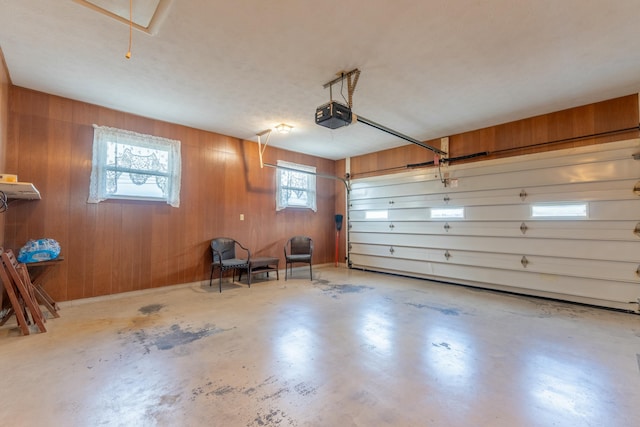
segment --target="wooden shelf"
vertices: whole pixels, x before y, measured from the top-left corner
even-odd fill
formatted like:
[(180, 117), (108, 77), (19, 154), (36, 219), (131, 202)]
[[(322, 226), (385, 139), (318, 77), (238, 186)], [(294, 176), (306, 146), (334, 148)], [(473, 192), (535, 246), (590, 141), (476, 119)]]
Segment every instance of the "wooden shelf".
[(0, 182), (0, 191), (4, 192), (8, 199), (31, 199), (29, 200), (42, 199), (39, 192), (32, 183), (20, 182)]

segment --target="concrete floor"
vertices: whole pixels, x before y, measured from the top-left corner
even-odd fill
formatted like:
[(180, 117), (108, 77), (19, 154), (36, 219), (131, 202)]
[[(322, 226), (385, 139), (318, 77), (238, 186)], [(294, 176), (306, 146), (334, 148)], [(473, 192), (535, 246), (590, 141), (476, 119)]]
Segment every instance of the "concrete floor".
[(640, 316), (569, 304), (340, 268), (314, 268), (314, 281), (304, 280), (306, 270), (294, 271), (295, 280), (255, 280), (251, 288), (238, 284), (227, 284), (222, 294), (206, 285), (197, 284), (62, 304), (61, 318), (47, 320), (48, 332), (21, 337), (13, 319), (0, 330), (0, 377), (4, 386), (0, 406), (0, 425), (37, 426), (404, 426), (637, 426), (640, 419)]

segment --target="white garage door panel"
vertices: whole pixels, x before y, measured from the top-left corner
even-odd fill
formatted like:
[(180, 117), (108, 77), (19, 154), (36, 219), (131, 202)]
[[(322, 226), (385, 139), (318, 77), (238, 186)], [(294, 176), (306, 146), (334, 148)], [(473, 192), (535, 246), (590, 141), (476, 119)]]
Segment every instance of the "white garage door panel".
[[(443, 187), (438, 176), (432, 173), (417, 173), (412, 176), (408, 173), (399, 174), (386, 182), (381, 177), (364, 183), (356, 181), (352, 182), (351, 200), (382, 198), (395, 198), (406, 196), (443, 194), (461, 192), (494, 191), (511, 188), (542, 187), (571, 184), (586, 184), (612, 181), (612, 176), (617, 181), (637, 181), (638, 177), (637, 160), (633, 160), (633, 155), (640, 147), (637, 143), (628, 144), (626, 149), (617, 151), (622, 157), (606, 160), (608, 153), (602, 151), (587, 158), (583, 156), (565, 156), (561, 159), (548, 156), (547, 153), (542, 153), (545, 158), (535, 161), (530, 159), (538, 155), (522, 156), (517, 159), (505, 159), (474, 164), (451, 166), (447, 168), (450, 178), (457, 179), (457, 187)], [(586, 163), (570, 163), (570, 159), (591, 160)], [(595, 156), (602, 156), (602, 161), (593, 161)], [(620, 184), (613, 184), (615, 189)], [(506, 166), (503, 162), (510, 162)]]
[[(608, 281), (537, 273), (526, 271), (501, 270), (489, 268), (482, 268), (398, 259), (379, 258), (364, 256), (356, 256), (354, 260), (354, 267), (370, 270), (391, 271), (404, 275), (411, 275), (456, 283), (477, 285), (492, 288), (494, 284), (526, 294), (528, 289), (546, 293), (551, 297), (557, 297), (561, 295), (588, 298), (604, 306), (617, 306), (608, 302), (637, 304), (637, 299), (640, 292), (640, 284), (615, 281)], [(570, 298), (563, 299), (575, 300)]]
[[(480, 190), (491, 188), (537, 187), (571, 183), (588, 183), (609, 180), (613, 170), (618, 179), (629, 180), (637, 177), (637, 168), (631, 159), (608, 164), (587, 164), (535, 170), (523, 170), (514, 172), (458, 178), (457, 188), (467, 190)], [(456, 174), (452, 173), (451, 177), (456, 179)]]
[(376, 232), (381, 233), (439, 235), (437, 234), (452, 235), (458, 234), (463, 235), (494, 236), (517, 237), (522, 236), (521, 226), (522, 222), (501, 222), (443, 221), (423, 221), (367, 222), (353, 221), (350, 228), (351, 232)]
[[(374, 256), (388, 258), (397, 260), (402, 259), (443, 263), (454, 266), (459, 265), (552, 274), (612, 281), (623, 281), (640, 284), (640, 278), (636, 270), (640, 267), (640, 262), (630, 262), (595, 260), (529, 255), (480, 252), (473, 252), (461, 250), (445, 250), (429, 248), (424, 248), (352, 244), (351, 254)], [(527, 263), (523, 264), (523, 256)]]
[(518, 288), (522, 290), (533, 289), (546, 292), (580, 296), (604, 301), (631, 302), (637, 302), (640, 285), (633, 283), (606, 281), (548, 274), (531, 273), (523, 271), (498, 270), (483, 268), (476, 268), (465, 266), (452, 266), (437, 264), (434, 268), (434, 275), (443, 278), (455, 275), (457, 279), (489, 283)]
[[(606, 150), (602, 150), (602, 145), (594, 145), (550, 152), (544, 152), (511, 158), (507, 158), (485, 162), (477, 162), (464, 165), (451, 166), (451, 169), (460, 169), (464, 175), (478, 175), (508, 172), (523, 169), (520, 165), (526, 161), (526, 169), (542, 169), (554, 167), (560, 168), (587, 163), (608, 163), (616, 161), (629, 161), (640, 146), (639, 140), (626, 140), (606, 144)], [(491, 167), (489, 173), (487, 167), (489, 163)], [(556, 157), (555, 153), (562, 153)]]
[(632, 262), (608, 261), (538, 256), (526, 256), (526, 264), (522, 265), (522, 255), (477, 253), (461, 251), (448, 251), (450, 255), (448, 261), (443, 255), (433, 260), (452, 265), (461, 265), (510, 270), (532, 272), (545, 274), (562, 275), (611, 281), (622, 281), (638, 284), (640, 290), (640, 278), (635, 271), (640, 264)]
[(351, 186), (351, 200), (384, 198), (388, 197), (393, 198), (426, 194), (440, 193), (442, 189), (442, 185), (440, 181), (430, 177), (426, 180), (422, 180), (417, 182), (409, 182), (397, 185), (386, 185), (378, 187), (368, 186), (364, 188), (360, 187), (355, 183)]
[(416, 274), (423, 276), (426, 275), (433, 278), (433, 263), (421, 261), (417, 261), (402, 259), (395, 259), (383, 258), (366, 255), (353, 254), (351, 259), (353, 267), (374, 270), (374, 271), (379, 269), (384, 271), (388, 270), (392, 270), (401, 274), (410, 276)]
[[(640, 205), (639, 200), (617, 200), (595, 201), (586, 201), (588, 209), (588, 217), (575, 220), (576, 221), (598, 220), (602, 221), (609, 220), (620, 220), (633, 221), (640, 218)], [(524, 221), (535, 220), (541, 221), (540, 219), (531, 217), (532, 204), (492, 206), (475, 206), (465, 207), (465, 219), (475, 221), (499, 220), (502, 221), (513, 221), (520, 219)], [(551, 200), (547, 202), (552, 204), (557, 201)], [(573, 199), (568, 202), (575, 202), (580, 200)], [(401, 219), (398, 214), (395, 219)], [(570, 217), (565, 221), (571, 221)], [(420, 215), (416, 214), (413, 216), (417, 217)], [(630, 190), (629, 193), (633, 194)]]
[[(541, 170), (556, 168), (562, 169), (566, 166), (574, 167), (584, 164), (595, 164), (600, 165), (610, 171), (620, 166), (610, 166), (614, 163), (623, 165), (624, 171), (617, 176), (621, 180), (626, 173), (631, 179), (636, 177), (633, 155), (640, 149), (639, 140), (628, 140), (606, 144), (606, 150), (602, 150), (602, 144), (566, 150), (561, 150), (563, 155), (553, 156), (560, 151), (541, 153), (523, 156), (480, 162), (459, 165), (443, 166), (442, 171), (460, 179), (488, 175), (495, 176), (512, 172), (518, 172), (525, 169), (534, 171), (538, 174), (542, 174)], [(352, 199), (383, 197), (386, 195), (394, 197), (401, 195), (393, 190), (384, 190), (384, 188), (394, 186), (404, 187), (427, 181), (437, 184), (436, 192), (440, 192), (442, 188), (439, 182), (439, 174), (436, 168), (418, 169), (412, 171), (385, 176), (369, 178), (352, 182)], [(487, 186), (482, 186), (476, 190), (485, 190)], [(409, 196), (420, 192), (407, 192)], [(582, 177), (575, 182), (583, 182)], [(597, 165), (595, 169), (602, 169)], [(426, 191), (428, 195), (433, 191)], [(526, 167), (521, 166), (526, 162)]]
[[(355, 204), (357, 200), (385, 199), (395, 202), (404, 197), (414, 197), (418, 195), (431, 195), (426, 200), (442, 200), (446, 194), (455, 201), (455, 197), (464, 198), (464, 193), (473, 198), (473, 192), (484, 192), (483, 197), (506, 196), (511, 194), (515, 197), (520, 197), (520, 189), (532, 188), (565, 185), (550, 193), (566, 191), (566, 185), (576, 185), (583, 188), (593, 185), (596, 191), (601, 182), (611, 180), (611, 173), (615, 172), (616, 180), (621, 180), (621, 183), (613, 184), (613, 190), (627, 183), (632, 184), (638, 177), (636, 160), (626, 160), (606, 165), (600, 164), (577, 165), (572, 167), (566, 166), (566, 170), (560, 169), (524, 170), (500, 174), (469, 176), (457, 178), (455, 173), (451, 172), (450, 177), (457, 180), (456, 187), (444, 187), (438, 178), (407, 184), (389, 185), (378, 187), (359, 188), (354, 183), (352, 187), (351, 201)], [(537, 192), (532, 189), (532, 195)]]
[(526, 229), (523, 235), (526, 237), (537, 238), (570, 239), (601, 240), (599, 239), (616, 240), (640, 241), (640, 237), (634, 234), (634, 230), (638, 222), (634, 221), (536, 221), (526, 220), (519, 224), (518, 228), (524, 223)]
[(609, 200), (601, 202), (589, 202), (589, 219), (602, 220), (640, 220), (640, 197), (637, 197), (637, 200), (625, 200), (619, 201)]
[(350, 239), (351, 243), (367, 244), (400, 247), (417, 247), (447, 250), (463, 250), (480, 252), (505, 253), (524, 255), (556, 256), (566, 258), (580, 258), (592, 260), (598, 259), (616, 261), (635, 262), (639, 260), (639, 254), (640, 242), (628, 241), (619, 241), (548, 239), (523, 238), (517, 239), (494, 237), (466, 236), (450, 236), (402, 234), (352, 233)]
[(640, 221), (540, 221), (525, 220), (527, 221), (400, 221), (393, 222), (387, 221), (351, 221), (350, 226), (350, 231), (355, 233), (360, 232), (429, 235), (493, 236), (498, 237), (558, 238), (595, 240), (599, 239), (640, 241), (640, 235), (634, 233), (636, 226), (640, 231)]
[(386, 197), (374, 199), (365, 199), (355, 200), (351, 199), (350, 204), (350, 208), (354, 210), (374, 210), (396, 208), (404, 208), (423, 207), (428, 206), (435, 201), (438, 195), (413, 195), (415, 196), (393, 197)]
[[(451, 208), (460, 207), (464, 208), (464, 219), (470, 221), (503, 221), (530, 220), (534, 219), (531, 215), (532, 203), (500, 204), (477, 206), (469, 206), (460, 201), (452, 200), (446, 207)], [(630, 221), (640, 219), (640, 204), (638, 200), (630, 199), (618, 200), (609, 199), (601, 201), (585, 201), (588, 205), (588, 217), (580, 220), (625, 220)], [(386, 219), (390, 221), (422, 221), (431, 219), (431, 209), (445, 206), (439, 204), (429, 207), (394, 209), (382, 209), (374, 211), (386, 213)], [(372, 211), (352, 210), (349, 218), (354, 221), (365, 221)], [(558, 201), (550, 199), (545, 203), (553, 203)], [(563, 201), (573, 202), (577, 201), (574, 194), (574, 199)], [(607, 197), (612, 197), (614, 193), (608, 193)], [(627, 194), (633, 195), (632, 191), (628, 190)], [(456, 221), (457, 217), (449, 220)], [(374, 220), (380, 221), (379, 217)]]
[[(429, 196), (425, 195), (352, 201), (350, 209), (354, 212), (359, 211), (363, 212), (385, 210), (389, 211), (406, 208), (422, 208), (456, 206), (464, 206), (468, 208), (475, 206), (518, 205), (527, 205), (554, 202), (626, 200), (635, 201), (637, 197), (632, 191), (637, 181), (623, 181), (619, 182), (601, 182), (582, 185), (574, 184), (543, 187), (530, 187), (519, 189), (507, 189), (492, 191), (462, 192), (450, 192)], [(597, 187), (608, 187), (603, 189)], [(365, 218), (364, 214), (361, 218)]]
[[(633, 154), (640, 152), (640, 139), (484, 162), (443, 167), (443, 172), (455, 179), (454, 186), (444, 186), (433, 169), (352, 181), (349, 216), (350, 263), (354, 266), (466, 284), (476, 284), (494, 289), (513, 289), (533, 295), (550, 296), (564, 295), (572, 301), (601, 301), (601, 305), (619, 308), (622, 303), (637, 302), (630, 310), (639, 311), (640, 279), (640, 196), (632, 191), (640, 181), (640, 161), (633, 159)], [(579, 219), (532, 219), (530, 206), (535, 203), (573, 202), (587, 202), (588, 217)], [(464, 219), (430, 219), (431, 209), (445, 206), (464, 208)], [(367, 219), (367, 212), (376, 208), (386, 213), (387, 219)]]
[[(529, 205), (537, 203), (560, 202), (585, 201), (615, 200), (634, 199), (633, 188), (633, 184), (625, 182), (625, 186), (619, 189), (611, 188), (607, 190), (599, 190), (595, 189), (596, 185), (592, 182), (587, 186), (570, 185), (562, 186), (561, 192), (558, 186), (548, 187), (530, 187), (519, 189), (513, 189), (509, 190), (509, 194), (504, 196), (497, 196), (493, 195), (488, 192), (481, 192), (486, 194), (476, 194), (472, 196), (467, 193), (453, 193), (449, 195), (450, 200), (440, 205), (487, 206), (518, 204), (525, 204)], [(524, 191), (525, 197), (519, 196)], [(508, 190), (502, 190), (503, 193)]]
[(631, 199), (635, 198), (631, 190), (637, 182), (636, 178), (627, 180), (603, 181), (583, 183), (579, 182), (567, 184), (559, 183), (549, 186), (536, 187), (528, 186), (524, 189), (527, 195), (525, 201), (529, 203), (545, 201), (550, 199), (559, 200), (584, 200)]

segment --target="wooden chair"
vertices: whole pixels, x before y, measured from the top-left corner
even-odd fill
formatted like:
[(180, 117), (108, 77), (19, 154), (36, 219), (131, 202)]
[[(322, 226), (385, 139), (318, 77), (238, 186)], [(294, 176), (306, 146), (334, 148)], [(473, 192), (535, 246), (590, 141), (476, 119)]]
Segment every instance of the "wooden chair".
[[(230, 238), (216, 238), (211, 241), (212, 259), (210, 281), (210, 286), (212, 285), (213, 275), (216, 268), (220, 270), (219, 285), (219, 291), (222, 292), (222, 276), (225, 271), (229, 270), (233, 270), (233, 275), (232, 280), (235, 280), (235, 275), (236, 271), (246, 270), (247, 272), (249, 287), (251, 283), (250, 264), (250, 250), (246, 248), (241, 244), (235, 240)], [(242, 251), (246, 258), (238, 258), (236, 255), (236, 249)]]
[(312, 281), (312, 263), (313, 241), (310, 237), (304, 236), (295, 236), (290, 238), (284, 246), (285, 266), (285, 281), (288, 277), (288, 267), (292, 270), (294, 263), (309, 263), (310, 279)]

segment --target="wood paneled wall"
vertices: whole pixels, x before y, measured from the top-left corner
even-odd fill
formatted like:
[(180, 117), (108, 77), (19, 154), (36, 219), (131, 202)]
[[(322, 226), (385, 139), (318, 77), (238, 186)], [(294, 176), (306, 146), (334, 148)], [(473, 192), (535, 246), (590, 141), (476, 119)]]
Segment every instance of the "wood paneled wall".
[[(627, 96), (600, 102), (481, 129), (449, 136), (449, 158), (455, 158), (485, 152), (489, 154), (464, 161), (476, 161), (602, 143), (639, 137), (638, 125), (639, 119), (638, 94)], [(392, 149), (351, 158), (351, 174), (354, 178), (387, 174), (407, 170), (407, 165), (433, 161), (433, 155), (431, 151), (415, 145), (407, 145)], [(440, 147), (440, 139), (426, 142), (434, 147)]]
[[(11, 86), (9, 93), (9, 128), (7, 148), (7, 165), (11, 173), (17, 173), (21, 181), (33, 182), (42, 194), (42, 201), (13, 201), (6, 216), (5, 246), (17, 250), (30, 238), (52, 237), (60, 242), (65, 260), (52, 273), (46, 287), (55, 299), (64, 301), (208, 279), (211, 259), (209, 245), (211, 238), (223, 236), (234, 238), (252, 250), (252, 255), (271, 255), (280, 257), (283, 269), (283, 246), (287, 238), (296, 234), (307, 234), (315, 240), (314, 264), (332, 263), (334, 259), (336, 188), (334, 180), (317, 179), (318, 211), (294, 210), (275, 211), (275, 168), (260, 168), (256, 143), (146, 118), (18, 87)], [(87, 204), (94, 123), (180, 140), (182, 144), (182, 183), (180, 209), (159, 202), (108, 201), (97, 204)], [(274, 163), (279, 159), (316, 166), (318, 173), (335, 175), (335, 162), (269, 147), (265, 154), (265, 162)]]
[[(233, 237), (250, 247), (255, 255), (273, 255), (282, 258), (282, 247), (288, 236), (306, 233), (315, 239), (314, 264), (333, 263), (335, 258), (335, 213), (346, 214), (344, 185), (338, 181), (318, 179), (318, 213), (305, 210), (275, 211), (275, 168), (260, 169), (255, 143), (169, 123), (158, 121), (13, 86), (7, 82), (0, 93), (0, 102), (5, 102), (5, 118), (0, 114), (0, 144), (0, 162), (6, 161), (5, 172), (18, 174), (21, 181), (34, 182), (43, 195), (41, 201), (12, 201), (8, 212), (0, 219), (5, 221), (3, 245), (17, 250), (29, 238), (51, 237), (61, 242), (65, 260), (53, 273), (47, 286), (57, 300), (70, 300), (208, 279), (210, 257), (209, 240), (217, 236)], [(163, 203), (108, 201), (95, 205), (87, 203), (94, 123), (181, 140), (183, 164), (181, 207), (177, 209)], [(639, 137), (638, 130), (617, 132), (638, 126), (638, 98), (636, 94), (448, 137), (450, 156), (455, 157), (486, 151), (490, 154), (473, 160), (480, 160)], [(432, 153), (414, 144), (349, 159), (351, 177), (386, 174), (406, 170), (406, 165), (432, 161)], [(346, 160), (336, 162), (270, 147), (265, 154), (265, 162), (274, 163), (279, 159), (316, 166), (318, 172), (344, 177)], [(346, 255), (344, 231), (340, 240), (339, 261), (344, 262)], [(439, 146), (439, 139), (428, 144)]]
[[(6, 169), (6, 151), (8, 132), (8, 102), (10, 78), (2, 50), (0, 49), (0, 173), (8, 172)], [(4, 246), (4, 232), (5, 216), (0, 213), (0, 247)]]
[[(348, 217), (346, 205), (347, 199), (346, 187), (342, 181), (336, 181), (335, 186), (336, 196), (335, 213), (343, 215), (343, 220), (342, 229), (338, 237), (337, 233), (335, 237), (339, 240), (338, 253), (337, 259), (340, 264), (346, 264), (347, 255), (346, 251), (347, 233), (347, 229), (348, 225), (347, 221)], [(337, 176), (344, 179), (346, 178), (346, 159), (336, 161)], [(334, 258), (335, 256), (335, 241), (334, 243)]]

